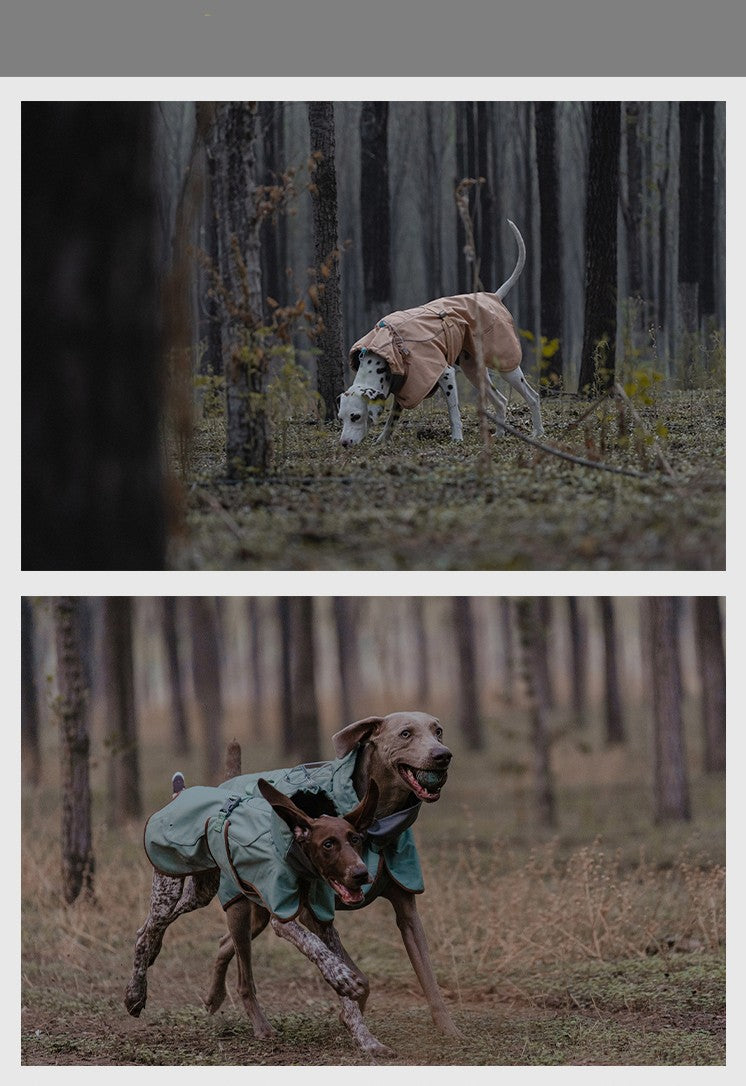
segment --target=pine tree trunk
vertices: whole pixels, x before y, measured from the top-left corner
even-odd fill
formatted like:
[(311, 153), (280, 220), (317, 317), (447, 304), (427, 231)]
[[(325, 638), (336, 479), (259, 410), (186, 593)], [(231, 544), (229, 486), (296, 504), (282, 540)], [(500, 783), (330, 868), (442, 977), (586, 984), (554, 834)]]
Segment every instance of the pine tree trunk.
[(317, 312), (322, 324), (316, 338), (320, 353), (318, 361), (317, 380), (318, 391), (325, 405), (326, 420), (336, 419), (338, 397), (344, 389), (343, 365), (344, 355), (339, 277), (339, 248), (337, 218), (337, 189), (335, 159), (334, 107), (332, 102), (314, 102), (308, 104), (311, 155), (315, 163), (313, 175), (312, 197), (317, 299)]
[(262, 665), (262, 632), (258, 601), (256, 597), (248, 597), (247, 602), (247, 618), (249, 645), (249, 665), (251, 677), (253, 710), (252, 715), (252, 735), (255, 740), (260, 741), (264, 739), (265, 732), (264, 723), (264, 687)]
[(138, 818), (142, 817), (134, 681), (132, 633), (132, 597), (106, 597), (103, 603), (103, 632), (106, 686), (109, 768), (108, 807), (110, 825), (117, 825), (127, 818)]
[(551, 749), (548, 706), (542, 699), (541, 685), (536, 681), (539, 662), (545, 648), (537, 599), (522, 597), (516, 603), (518, 624), (522, 653), (522, 668), (527, 691), (531, 722), (531, 737), (534, 760), (534, 778), (537, 813), (539, 822), (542, 826), (551, 827), (557, 825), (556, 808), (551, 768)]
[(293, 627), (290, 597), (277, 597), (277, 615), (280, 638), (279, 671), (280, 705), (280, 726), (283, 755), (290, 759), (294, 752), (296, 745), (294, 730), (293, 697)]
[(222, 675), (218, 618), (214, 598), (189, 596), (190, 619), (192, 638), (192, 667), (194, 691), (203, 739), (205, 755), (205, 783), (218, 783), (222, 776), (224, 754), (222, 734), (224, 712), (222, 686)]
[(606, 743), (611, 744), (623, 743), (626, 739), (624, 724), (618, 668), (618, 654), (613, 602), (610, 597), (598, 597), (598, 603), (601, 616), (604, 651), (605, 703)]
[(80, 600), (74, 597), (58, 597), (54, 602), (55, 637), (57, 662), (58, 701), (57, 705), (61, 731), (62, 847), (62, 890), (65, 901), (70, 904), (82, 893), (88, 897), (93, 897), (95, 865), (92, 840), (89, 765), (88, 689), (85, 683), (80, 631)]
[(616, 360), (617, 297), (617, 222), (619, 183), (620, 108), (619, 102), (594, 102), (592, 106), (588, 185), (586, 196), (586, 289), (583, 345), (578, 389), (585, 394), (597, 395), (613, 388)]
[(39, 736), (39, 707), (36, 677), (34, 646), (34, 622), (33, 607), (29, 598), (24, 596), (21, 600), (21, 667), (22, 689), (21, 723), (23, 779), (35, 787), (41, 782), (41, 754)]
[(691, 812), (684, 743), (683, 721), (681, 707), (681, 680), (679, 650), (678, 623), (676, 614), (677, 600), (670, 597), (648, 597), (647, 602), (651, 640), (651, 658), (655, 661), (652, 672), (655, 742), (655, 819), (657, 823), (672, 820), (690, 820)]
[(388, 102), (363, 102), (360, 119), (361, 157), (360, 168), (360, 205), (364, 295), (366, 311), (365, 327), (372, 327), (376, 320), (391, 310), (391, 273), (388, 149)]
[(453, 616), (459, 665), (459, 726), (467, 749), (477, 751), (484, 749), (484, 739), (479, 706), (476, 649), (472, 614), (469, 599), (465, 597), (453, 597)]
[(628, 294), (630, 298), (641, 299), (643, 294), (642, 277), (641, 224), (642, 214), (642, 155), (640, 139), (640, 104), (635, 102), (625, 104), (626, 155), (627, 165), (627, 189), (624, 207), (627, 238)]
[(313, 597), (294, 597), (291, 602), (293, 617), (292, 625), (294, 642), (292, 692), (293, 731), (296, 747), (296, 757), (300, 763), (319, 759), (321, 745), (320, 740), (315, 682), (315, 665)]
[(355, 718), (354, 702), (355, 694), (360, 688), (357, 624), (357, 617), (355, 613), (355, 600), (345, 597), (333, 597), (332, 601), (337, 639), (339, 671), (339, 684), (342, 719), (346, 722), (352, 722)]
[(704, 733), (704, 767), (707, 772), (724, 772), (726, 767), (726, 669), (719, 598), (705, 596), (694, 598), (696, 635), (702, 693), (702, 706)]
[(540, 388), (542, 392), (562, 390), (563, 384), (562, 329), (563, 297), (563, 285), (559, 212), (559, 182), (556, 149), (556, 104), (552, 102), (536, 102), (535, 107), (536, 146), (539, 195), (540, 199), (540, 242), (541, 256), (540, 289), (542, 353)]
[(23, 103), (22, 177), (23, 211), (22, 522), (22, 564), (24, 569), (95, 570), (163, 569), (165, 561), (165, 515), (159, 431), (162, 399), (153, 239), (156, 232), (152, 169), (152, 107), (144, 102)]
[(578, 597), (571, 596), (567, 597), (571, 656), (572, 702), (576, 725), (580, 727), (585, 724), (586, 693), (586, 640), (585, 625), (580, 610)]
[(166, 651), (169, 684), (170, 688), (174, 751), (178, 754), (189, 753), (190, 747), (188, 723), (183, 689), (182, 670), (179, 654), (177, 619), (177, 598), (172, 596), (162, 597), (162, 624), (163, 638)]

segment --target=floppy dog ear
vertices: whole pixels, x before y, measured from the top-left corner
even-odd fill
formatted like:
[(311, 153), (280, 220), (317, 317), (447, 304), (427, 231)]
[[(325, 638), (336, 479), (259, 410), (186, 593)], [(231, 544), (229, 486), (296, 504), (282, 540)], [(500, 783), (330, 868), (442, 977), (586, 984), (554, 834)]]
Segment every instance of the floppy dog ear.
[(263, 798), (268, 801), (276, 813), (284, 820), (291, 830), (311, 831), (312, 826), (312, 819), (295, 805), (289, 797), (280, 792), (264, 779), (259, 779), (257, 786)]
[(332, 736), (332, 740), (337, 757), (343, 757), (351, 751), (356, 744), (369, 737), (373, 732), (383, 721), (385, 717), (377, 716), (371, 716), (350, 724)]
[(365, 832), (373, 822), (379, 796), (379, 790), (375, 781), (371, 778), (365, 796), (353, 810), (344, 816), (346, 821), (353, 825), (356, 830), (361, 833)]
[(365, 398), (374, 401), (384, 399), (381, 388), (363, 387), (358, 387), (357, 391)]

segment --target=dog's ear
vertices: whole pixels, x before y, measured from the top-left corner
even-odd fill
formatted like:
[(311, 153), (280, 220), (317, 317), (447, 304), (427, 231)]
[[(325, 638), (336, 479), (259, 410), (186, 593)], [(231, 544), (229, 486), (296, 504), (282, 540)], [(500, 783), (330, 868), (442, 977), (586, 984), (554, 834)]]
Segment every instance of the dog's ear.
[(352, 723), (333, 735), (332, 740), (337, 757), (343, 757), (351, 751), (356, 744), (368, 738), (380, 725), (385, 717), (377, 716), (371, 716)]
[(368, 399), (374, 401), (383, 399), (382, 390), (370, 387), (358, 387), (359, 394)]
[(257, 786), (261, 794), (270, 804), (276, 813), (284, 820), (291, 830), (310, 831), (313, 820), (295, 805), (289, 797), (280, 792), (264, 779), (259, 779)]
[(358, 832), (363, 833), (368, 829), (374, 820), (379, 794), (379, 790), (375, 781), (371, 778), (365, 796), (357, 806), (344, 817)]

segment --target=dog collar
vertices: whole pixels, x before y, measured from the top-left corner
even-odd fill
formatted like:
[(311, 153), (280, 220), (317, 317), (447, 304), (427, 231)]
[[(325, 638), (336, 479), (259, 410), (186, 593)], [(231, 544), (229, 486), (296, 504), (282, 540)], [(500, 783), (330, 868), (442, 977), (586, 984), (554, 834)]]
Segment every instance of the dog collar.
[(421, 807), (421, 801), (417, 801), (412, 806), (377, 819), (372, 824), (367, 831), (368, 840), (376, 848), (382, 848), (398, 837), (416, 821)]

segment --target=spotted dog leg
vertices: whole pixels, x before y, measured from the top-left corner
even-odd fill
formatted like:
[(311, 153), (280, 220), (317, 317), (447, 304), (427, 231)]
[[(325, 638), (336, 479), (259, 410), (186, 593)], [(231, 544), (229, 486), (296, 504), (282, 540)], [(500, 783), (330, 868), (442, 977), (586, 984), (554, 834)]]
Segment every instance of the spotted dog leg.
[(458, 391), (456, 381), (456, 369), (450, 365), (445, 370), (438, 381), (438, 387), (445, 398), (450, 422), (452, 440), (460, 443), (463, 439), (462, 424), (458, 398)]
[(325, 979), (339, 995), (355, 1000), (362, 998), (366, 994), (367, 981), (326, 946), (319, 937), (294, 920), (283, 922), (273, 916), (269, 921), (276, 934), (287, 940), (317, 966)]
[(220, 875), (219, 870), (211, 871), (187, 877), (172, 877), (154, 873), (149, 914), (137, 934), (132, 975), (126, 989), (124, 1003), (129, 1013), (137, 1018), (145, 1007), (147, 995), (147, 970), (154, 962), (160, 951), (165, 931), (179, 916), (207, 905), (217, 893)]

